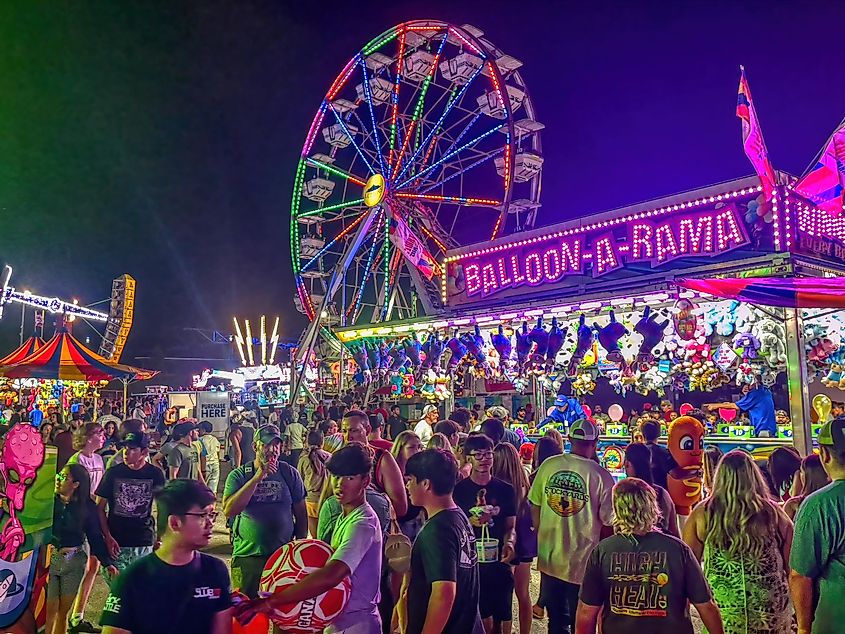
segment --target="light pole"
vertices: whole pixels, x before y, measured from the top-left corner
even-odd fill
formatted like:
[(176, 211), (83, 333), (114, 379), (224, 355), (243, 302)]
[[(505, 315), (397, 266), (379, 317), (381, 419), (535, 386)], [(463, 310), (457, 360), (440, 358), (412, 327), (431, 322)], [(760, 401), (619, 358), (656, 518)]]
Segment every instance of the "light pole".
[[(25, 312), (26, 304), (22, 302), (21, 305), (21, 315), (20, 338), (20, 344), (22, 347), (24, 340), (25, 316)], [(24, 290), (24, 295), (29, 296), (31, 291), (28, 290)]]

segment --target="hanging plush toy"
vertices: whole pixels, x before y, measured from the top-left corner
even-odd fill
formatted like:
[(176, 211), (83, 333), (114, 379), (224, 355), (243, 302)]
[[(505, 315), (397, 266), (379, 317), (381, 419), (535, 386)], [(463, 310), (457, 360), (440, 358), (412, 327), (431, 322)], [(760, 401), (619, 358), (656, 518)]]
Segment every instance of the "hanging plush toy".
[(368, 356), (365, 344), (364, 345), (352, 348), (352, 357), (361, 373), (363, 381), (368, 381), (371, 377), (371, 372), (369, 364)]
[(646, 306), (641, 319), (635, 324), (634, 331), (642, 336), (643, 340), (637, 354), (637, 362), (641, 370), (646, 371), (655, 359), (653, 352), (654, 348), (662, 341), (665, 329), (668, 325), (668, 319), (660, 322), (656, 321), (656, 315), (652, 315), (650, 306)]
[(374, 342), (367, 343), (366, 341), (362, 344), (366, 353), (369, 367), (371, 371), (377, 372), (379, 365), (379, 354), (378, 345)]
[(615, 312), (612, 309), (609, 314), (610, 318), (610, 322), (604, 327), (600, 327), (594, 322), (593, 326), (597, 334), (598, 341), (607, 353), (606, 357), (609, 362), (625, 364), (625, 361), (619, 345), (619, 340), (629, 332), (622, 323), (616, 320)]
[(484, 350), (485, 343), (479, 327), (476, 325), (473, 333), (465, 333), (460, 336), (460, 341), (466, 348), (468, 352), (480, 366), (486, 366), (487, 359)]
[(674, 503), (678, 515), (685, 516), (689, 515), (693, 506), (700, 501), (702, 492), (701, 478), (702, 474), (704, 427), (698, 419), (688, 416), (683, 416), (673, 420), (669, 427), (667, 447), (677, 466), (669, 472), (667, 478), (667, 488)]
[(438, 331), (431, 332), (422, 346), (422, 350), (425, 354), (425, 359), (422, 365), (423, 369), (440, 369), (440, 360), (445, 349), (445, 342), (441, 339)]
[(378, 370), (381, 377), (387, 376), (391, 362), (390, 352), (393, 345), (385, 341), (381, 341), (378, 345)]
[(544, 364), (549, 342), (549, 334), (544, 327), (543, 322), (543, 318), (539, 317), (535, 326), (529, 334), (529, 338), (535, 345), (534, 349), (531, 355), (532, 366), (539, 367)]
[(753, 360), (757, 358), (760, 347), (760, 341), (753, 335), (749, 333), (740, 333), (735, 336), (732, 341), (734, 350), (742, 359)]
[(500, 361), (500, 368), (504, 370), (510, 359), (512, 348), (511, 338), (505, 335), (503, 325), (498, 325), (498, 334), (491, 334), (491, 341), (494, 348), (499, 355)]
[(563, 345), (567, 332), (567, 328), (561, 329), (558, 324), (557, 318), (553, 318), (551, 328), (548, 335), (548, 346), (546, 356), (546, 371), (549, 372), (553, 370), (556, 358)]
[(461, 342), (457, 336), (457, 330), (446, 344), (446, 346), (452, 353), (447, 365), (447, 371), (452, 374), (459, 364), (468, 353), (466, 346)]
[(404, 368), (407, 361), (407, 356), (404, 347), (397, 344), (390, 349), (389, 354), (391, 361), (389, 370), (394, 373), (399, 371), (401, 367)]
[(410, 337), (406, 338), (403, 342), (404, 351), (408, 359), (410, 359), (412, 368), (415, 370), (421, 367), (421, 359), (420, 355), (421, 349), (421, 345), (418, 339), (416, 331)]
[(756, 328), (756, 335), (759, 341), (760, 347), (759, 352), (766, 360), (770, 367), (781, 367), (786, 365), (787, 360), (785, 342), (786, 338), (782, 327), (776, 321), (769, 319), (765, 319), (758, 324)]
[(576, 345), (569, 363), (568, 370), (569, 376), (576, 376), (578, 367), (583, 360), (588, 351), (592, 348), (595, 336), (593, 329), (585, 324), (585, 315), (581, 314), (576, 334)]
[(531, 349), (533, 343), (528, 332), (527, 323), (523, 322), (520, 330), (516, 330), (516, 344), (518, 368), (521, 373), (525, 367), (526, 367)]

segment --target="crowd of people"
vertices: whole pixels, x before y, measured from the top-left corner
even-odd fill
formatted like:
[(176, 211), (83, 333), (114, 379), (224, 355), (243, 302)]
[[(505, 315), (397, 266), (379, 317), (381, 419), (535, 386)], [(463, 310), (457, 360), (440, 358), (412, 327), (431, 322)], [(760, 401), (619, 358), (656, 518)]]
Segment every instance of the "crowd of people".
[[(792, 448), (777, 448), (763, 465), (739, 449), (724, 455), (712, 446), (704, 453), (704, 498), (682, 524), (665, 487), (672, 456), (659, 443), (661, 416), (639, 416), (636, 440), (625, 449), (625, 479), (618, 481), (597, 461), (598, 424), (582, 416), (568, 426), (568, 445), (551, 425), (535, 443), (524, 443), (509, 425), (525, 418), (497, 405), (484, 412), (458, 408), (443, 417), (436, 406), (426, 406), (417, 422), (403, 419), (398, 408), (337, 401), (311, 413), (259, 408), (255, 402), (234, 410), (226, 444), (232, 471), (220, 483), (222, 450), (208, 423), (185, 420), (158, 428), (145, 416), (120, 420), (104, 405), (96, 417), (85, 407), (72, 416), (67, 429), (40, 421), (45, 440), (60, 446), (62, 433), (69, 433), (74, 452), (60, 460), (55, 489), (53, 548), (48, 589), (48, 634), (100, 631), (83, 616), (93, 582), (102, 573), (110, 589), (99, 623), (107, 633), (230, 632), (233, 616), (244, 622), (277, 606), (314, 598), (347, 578), (351, 580), (351, 599), (329, 631), (351, 634), (389, 632), (513, 632), (530, 632), (533, 621), (544, 620), (549, 633), (693, 632), (689, 604), (693, 604), (709, 633), (839, 632), (841, 604), (837, 597), (845, 584), (845, 488), (845, 419), (825, 424), (819, 439), (819, 453), (802, 459)], [(328, 542), (335, 552), (326, 566), (269, 598), (259, 593), (259, 580), (269, 557), (283, 544), (309, 536)], [(219, 514), (224, 515), (232, 544), (231, 566), (204, 552)], [(530, 597), (531, 567), (540, 571), (540, 596)], [(231, 604), (232, 587), (247, 599)], [(172, 606), (165, 615), (150, 606)]]

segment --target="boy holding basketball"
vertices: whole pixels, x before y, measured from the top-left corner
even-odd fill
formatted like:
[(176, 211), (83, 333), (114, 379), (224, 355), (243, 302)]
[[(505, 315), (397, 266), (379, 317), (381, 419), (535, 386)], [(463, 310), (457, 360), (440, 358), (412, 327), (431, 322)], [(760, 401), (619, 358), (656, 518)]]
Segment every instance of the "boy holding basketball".
[(333, 454), (326, 465), (331, 477), (334, 494), (344, 511), (333, 532), (331, 543), (334, 552), (326, 566), (309, 574), (297, 583), (289, 586), (267, 598), (254, 600), (237, 607), (235, 612), (246, 622), (256, 610), (271, 615), (274, 607), (296, 603), (319, 596), (338, 585), (346, 578), (350, 579), (352, 590), (346, 607), (326, 631), (335, 634), (381, 634), (381, 622), (377, 606), (379, 599), (379, 584), (382, 562), (382, 529), (378, 518), (366, 500), (366, 490), (369, 484), (372, 461), (370, 449), (360, 443), (352, 442)]

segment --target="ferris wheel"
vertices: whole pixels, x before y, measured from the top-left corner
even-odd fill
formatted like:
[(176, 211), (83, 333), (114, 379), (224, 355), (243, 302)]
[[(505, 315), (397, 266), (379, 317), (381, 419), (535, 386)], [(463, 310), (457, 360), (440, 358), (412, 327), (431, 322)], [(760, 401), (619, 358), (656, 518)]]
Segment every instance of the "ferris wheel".
[(499, 50), (476, 28), (425, 20), (400, 23), (369, 42), (346, 64), (328, 90), (308, 130), (296, 172), (291, 209), (291, 253), (297, 287), (296, 306), (313, 321), (346, 326), (435, 314), (443, 308), (440, 291), (443, 255), (449, 249), (533, 227), (539, 207), (543, 161), (540, 132), (545, 126), (536, 120), (534, 107), (519, 69), (523, 63)]

